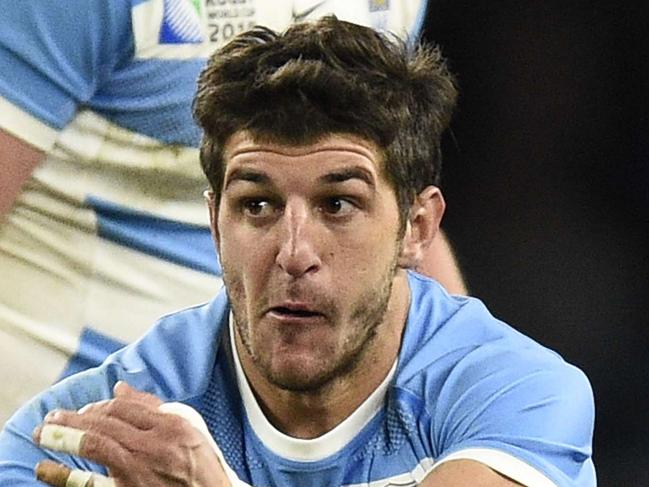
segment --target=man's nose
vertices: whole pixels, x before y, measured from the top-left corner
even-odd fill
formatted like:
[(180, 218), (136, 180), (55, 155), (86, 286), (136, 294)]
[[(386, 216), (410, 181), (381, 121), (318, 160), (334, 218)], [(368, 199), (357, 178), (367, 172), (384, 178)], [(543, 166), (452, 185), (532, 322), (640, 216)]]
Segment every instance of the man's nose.
[(322, 266), (318, 251), (319, 245), (318, 239), (317, 224), (305, 205), (286, 205), (282, 219), (282, 223), (279, 227), (279, 246), (276, 261), (280, 268), (293, 277), (300, 277), (308, 273), (317, 271)]

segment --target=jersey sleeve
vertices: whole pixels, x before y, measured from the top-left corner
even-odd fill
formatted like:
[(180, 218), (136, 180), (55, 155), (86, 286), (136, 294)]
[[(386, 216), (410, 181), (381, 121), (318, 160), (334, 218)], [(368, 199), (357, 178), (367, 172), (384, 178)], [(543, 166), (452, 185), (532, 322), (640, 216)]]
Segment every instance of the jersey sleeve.
[(6, 424), (0, 435), (0, 487), (36, 487), (44, 485), (36, 480), (34, 469), (41, 460), (51, 460), (65, 465), (71, 468), (91, 471), (106, 474), (106, 469), (102, 466), (78, 457), (42, 449), (35, 445), (32, 440), (32, 433), (35, 427), (41, 423), (48, 412), (57, 409), (77, 410), (86, 404), (112, 397), (111, 383), (115, 380), (108, 371), (95, 369), (72, 377), (52, 387), (32, 400), (18, 411)]
[(211, 379), (220, 344), (221, 332), (228, 320), (227, 294), (223, 289), (209, 305), (196, 306), (161, 318), (143, 337), (111, 355), (98, 367), (73, 375), (49, 388), (22, 407), (11, 417), (0, 434), (0, 487), (12, 487), (43, 486), (34, 478), (34, 468), (39, 461), (46, 459), (53, 460), (73, 468), (106, 474), (104, 467), (81, 458), (40, 449), (31, 440), (33, 429), (41, 423), (48, 412), (57, 409), (77, 410), (90, 403), (112, 398), (114, 385), (121, 379), (136, 389), (154, 394), (167, 403), (181, 401), (190, 403), (204, 392)]
[(544, 349), (518, 349), (514, 351), (492, 344), (473, 351), (457, 364), (440, 392), (438, 405), (433, 415), (432, 439), (439, 447), (435, 467), (452, 460), (463, 459), (475, 460), (524, 485), (534, 487), (595, 487), (595, 474), (591, 456), (594, 415), (593, 393), (588, 380), (582, 372)]
[[(140, 354), (140, 349), (132, 345), (115, 353), (100, 366), (71, 376), (52, 386), (19, 409), (7, 422), (0, 434), (0, 487), (38, 487), (44, 485), (35, 479), (34, 470), (39, 461), (50, 460), (66, 465), (70, 468), (100, 473), (105, 476), (108, 470), (101, 465), (79, 457), (40, 448), (32, 440), (32, 434), (36, 426), (40, 425), (48, 413), (57, 409), (78, 410), (88, 404), (112, 398), (114, 385), (121, 379), (138, 389), (153, 392), (166, 399), (152, 379), (146, 367), (146, 361)], [(151, 347), (148, 343), (144, 348)]]
[(131, 0), (24, 0), (17, 2), (3, 1), (0, 21), (0, 128), (42, 150), (48, 150), (53, 144), (59, 131), (72, 119), (78, 107), (90, 101), (97, 88), (124, 56), (128, 56), (133, 37), (127, 34), (131, 28), (130, 13)]

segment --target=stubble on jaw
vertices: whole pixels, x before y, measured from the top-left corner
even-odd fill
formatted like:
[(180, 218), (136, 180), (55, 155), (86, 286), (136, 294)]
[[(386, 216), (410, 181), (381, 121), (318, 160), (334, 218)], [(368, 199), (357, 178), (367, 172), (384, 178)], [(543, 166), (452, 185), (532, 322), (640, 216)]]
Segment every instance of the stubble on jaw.
[[(378, 328), (384, 321), (390, 300), (394, 279), (397, 272), (397, 251), (376, 287), (370, 287), (357, 300), (351, 315), (351, 321), (355, 323), (354, 331), (341, 346), (343, 352), (332, 350), (334, 365), (304, 378), (298, 369), (291, 375), (275, 373), (268, 363), (256, 353), (251, 342), (249, 321), (245, 307), (245, 292), (240, 279), (231, 277), (223, 264), (223, 277), (235, 322), (235, 327), (247, 354), (260, 373), (273, 385), (285, 391), (307, 394), (319, 394), (335, 384), (337, 380), (352, 374), (366, 358), (376, 340)], [(341, 326), (338, 322), (330, 326)]]

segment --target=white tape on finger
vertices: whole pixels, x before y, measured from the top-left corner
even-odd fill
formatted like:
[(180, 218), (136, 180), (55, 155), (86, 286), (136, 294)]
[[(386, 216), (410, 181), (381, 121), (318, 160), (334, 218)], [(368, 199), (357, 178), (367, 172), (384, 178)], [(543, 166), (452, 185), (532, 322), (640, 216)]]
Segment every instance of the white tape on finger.
[(75, 428), (54, 424), (47, 424), (41, 429), (40, 438), (40, 446), (53, 450), (71, 454), (78, 455), (85, 432)]
[(78, 470), (72, 470), (69, 474), (68, 478), (66, 482), (65, 487), (86, 487), (88, 482), (92, 476), (91, 472), (84, 471)]
[(93, 487), (116, 487), (115, 481), (111, 478), (106, 477), (102, 475), (98, 474), (94, 473), (96, 474), (92, 474)]
[(91, 478), (93, 487), (116, 487), (114, 480), (99, 474), (80, 470), (72, 470), (69, 475), (65, 485), (65, 487), (88, 487)]

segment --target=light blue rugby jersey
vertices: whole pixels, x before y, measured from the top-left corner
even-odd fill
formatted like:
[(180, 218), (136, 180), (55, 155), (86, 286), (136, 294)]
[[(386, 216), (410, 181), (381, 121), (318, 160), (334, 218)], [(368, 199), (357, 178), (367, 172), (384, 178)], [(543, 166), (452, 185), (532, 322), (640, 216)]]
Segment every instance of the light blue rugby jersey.
[[(492, 316), (478, 299), (449, 296), (436, 282), (410, 272), (411, 305), (396, 368), (385, 384), (384, 396), (369, 398), (351, 417), (325, 436), (311, 440), (298, 440), (284, 436), (259, 415), (259, 407), (246, 392), (247, 385), (237, 386), (242, 377), (232, 351), (228, 325), (229, 305), (223, 291), (211, 303), (164, 317), (144, 338), (111, 356), (102, 366), (67, 379), (22, 408), (0, 436), (0, 486), (22, 487), (34, 484), (32, 467), (45, 456), (29, 440), (32, 429), (53, 408), (75, 409), (110, 396), (113, 385), (120, 379), (169, 401), (183, 401), (200, 411), (228, 464), (245, 484), (260, 486), (415, 486), (435, 467), (451, 459), (474, 459), (528, 486), (594, 487), (595, 475), (591, 454), (594, 412), (592, 391), (583, 373), (553, 353)], [(54, 453), (50, 457), (76, 467), (102, 471), (98, 466)]]
[[(201, 194), (208, 184), (199, 166), (197, 145), (201, 136), (190, 115), (197, 77), (208, 54), (241, 31), (259, 23), (281, 31), (297, 19), (312, 19), (332, 12), (346, 20), (415, 37), (420, 30), (426, 8), (426, 0), (377, 1), (373, 0), (23, 0), (3, 3), (0, 15), (0, 128), (47, 153), (46, 161), (37, 169), (0, 229), (0, 342), (7, 348), (0, 358), (0, 425), (16, 407), (61, 376), (100, 363), (109, 352), (139, 337), (158, 316), (209, 299), (221, 285), (220, 270), (208, 227), (208, 214)], [(43, 366), (27, 371), (25, 357), (38, 356)]]

